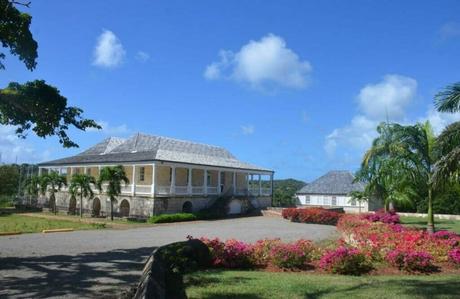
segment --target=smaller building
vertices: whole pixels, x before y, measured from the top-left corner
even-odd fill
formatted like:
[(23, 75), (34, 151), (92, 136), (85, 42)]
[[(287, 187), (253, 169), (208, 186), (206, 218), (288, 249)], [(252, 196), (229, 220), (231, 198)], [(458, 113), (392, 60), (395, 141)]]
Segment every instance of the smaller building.
[(355, 213), (362, 212), (366, 212), (370, 210), (374, 210), (378, 208), (373, 201), (360, 203), (350, 197), (350, 193), (354, 191), (364, 191), (365, 185), (361, 182), (354, 182), (355, 178), (351, 172), (347, 171), (339, 171), (331, 171), (308, 184), (296, 192), (297, 202), (299, 206), (309, 206), (331, 208), (343, 208), (347, 212)]

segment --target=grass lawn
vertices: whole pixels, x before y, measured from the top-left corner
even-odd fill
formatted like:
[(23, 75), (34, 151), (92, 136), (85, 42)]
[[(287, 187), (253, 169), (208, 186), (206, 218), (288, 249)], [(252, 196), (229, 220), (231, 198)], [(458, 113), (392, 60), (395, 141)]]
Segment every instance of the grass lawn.
[[(460, 234), (460, 220), (451, 220), (441, 219), (435, 218), (435, 229), (438, 230), (448, 230), (453, 231), (459, 234)], [(402, 216), (399, 218), (401, 219), (401, 223), (406, 225), (418, 227), (422, 228), (426, 228), (427, 220), (428, 219), (424, 217)]]
[(375, 299), (380, 298), (459, 298), (460, 290), (460, 277), (455, 275), (437, 275), (425, 276), (421, 275), (403, 276), (364, 276), (360, 277), (331, 275), (316, 275), (297, 273), (276, 273), (252, 271), (223, 271), (214, 270), (194, 273), (186, 276), (185, 281), (187, 285), (187, 295), (191, 298), (244, 298), (248, 299), (265, 298), (369, 298)]
[(0, 216), (0, 233), (7, 232), (18, 232), (27, 233), (40, 232), (46, 229), (71, 228), (76, 230), (89, 229), (95, 229), (104, 228), (105, 225), (72, 221), (61, 220), (47, 219), (35, 217), (26, 216), (19, 214), (4, 214)]

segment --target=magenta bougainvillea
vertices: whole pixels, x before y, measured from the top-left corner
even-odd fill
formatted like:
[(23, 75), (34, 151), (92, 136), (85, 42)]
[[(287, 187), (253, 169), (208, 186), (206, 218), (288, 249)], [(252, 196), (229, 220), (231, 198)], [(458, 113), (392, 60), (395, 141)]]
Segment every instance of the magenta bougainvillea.
[(321, 258), (319, 263), (319, 267), (327, 272), (332, 273), (341, 274), (356, 275), (360, 275), (368, 272), (372, 269), (371, 265), (369, 261), (366, 257), (360, 250), (356, 248), (352, 248), (344, 246), (341, 246), (336, 249), (325, 253)]
[(389, 264), (394, 266), (401, 270), (412, 272), (431, 272), (434, 268), (432, 261), (433, 261), (433, 257), (429, 254), (425, 252), (418, 252), (406, 250), (406, 251), (396, 249), (389, 252), (386, 256), (386, 260)]
[(379, 210), (374, 213), (363, 214), (362, 217), (363, 218), (372, 222), (381, 222), (389, 224), (396, 224), (400, 223), (400, 218), (398, 214), (397, 214), (395, 210), (391, 210), (387, 212), (383, 210)]
[(340, 213), (322, 208), (287, 208), (282, 210), (282, 214), (283, 218), (288, 219), (294, 222), (308, 223), (319, 224), (336, 225), (338, 221), (343, 214), (344, 213)]

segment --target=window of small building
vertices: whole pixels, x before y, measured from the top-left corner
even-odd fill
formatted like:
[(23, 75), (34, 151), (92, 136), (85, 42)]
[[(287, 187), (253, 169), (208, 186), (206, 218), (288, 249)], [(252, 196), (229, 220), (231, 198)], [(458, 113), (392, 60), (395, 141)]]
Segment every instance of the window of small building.
[(310, 204), (311, 202), (311, 200), (310, 195), (306, 195), (305, 198), (305, 202), (306, 204)]
[(139, 175), (139, 179), (142, 183), (145, 179), (145, 167), (140, 167)]
[(350, 202), (351, 206), (356, 206), (356, 201), (353, 197), (351, 200), (350, 198)]
[(332, 199), (332, 206), (337, 206), (337, 200), (336, 196), (333, 196)]
[(331, 200), (329, 196), (324, 196), (323, 199), (323, 204), (326, 205), (331, 205)]

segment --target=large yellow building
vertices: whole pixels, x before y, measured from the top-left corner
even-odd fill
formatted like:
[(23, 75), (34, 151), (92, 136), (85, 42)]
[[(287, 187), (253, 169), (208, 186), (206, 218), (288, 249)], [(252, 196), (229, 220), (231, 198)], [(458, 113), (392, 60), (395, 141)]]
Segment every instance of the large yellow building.
[[(39, 164), (40, 173), (55, 171), (70, 178), (74, 173), (85, 173), (93, 176), (97, 179), (100, 169), (105, 166), (123, 165), (130, 182), (122, 186), (122, 193), (115, 204), (115, 210), (120, 216), (145, 217), (155, 214), (188, 211), (197, 211), (210, 205), (214, 201), (225, 196), (234, 198), (229, 204), (229, 213), (238, 213), (245, 209), (245, 201), (257, 208), (263, 208), (271, 205), (273, 178), (274, 171), (240, 161), (224, 148), (164, 137), (139, 134), (127, 139), (110, 137), (77, 155)], [(110, 204), (106, 195), (94, 188), (95, 194), (92, 198), (85, 198), (82, 210), (97, 216), (106, 216), (110, 208)], [(56, 197), (56, 204), (59, 209), (72, 211), (79, 208), (79, 202), (70, 196), (65, 188)], [(41, 202), (46, 203), (44, 197)]]

